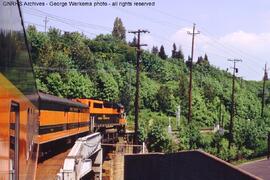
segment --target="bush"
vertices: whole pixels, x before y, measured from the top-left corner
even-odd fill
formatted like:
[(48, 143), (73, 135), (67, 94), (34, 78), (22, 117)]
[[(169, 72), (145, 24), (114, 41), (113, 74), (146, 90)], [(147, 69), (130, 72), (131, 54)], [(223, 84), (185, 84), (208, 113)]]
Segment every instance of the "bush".
[(171, 143), (168, 135), (164, 128), (159, 124), (154, 124), (149, 132), (148, 131), (147, 138), (147, 146), (149, 151), (152, 152), (165, 152), (171, 149)]
[(179, 142), (179, 149), (182, 150), (186, 150), (197, 149), (202, 147), (202, 137), (199, 130), (197, 126), (196, 126), (192, 123), (190, 124), (189, 124), (185, 127), (182, 126), (179, 130), (178, 134)]

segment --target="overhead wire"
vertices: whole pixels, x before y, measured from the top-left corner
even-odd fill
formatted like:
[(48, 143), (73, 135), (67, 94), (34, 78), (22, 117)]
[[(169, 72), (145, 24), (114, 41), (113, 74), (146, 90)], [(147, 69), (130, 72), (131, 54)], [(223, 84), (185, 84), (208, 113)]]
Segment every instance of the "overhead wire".
[[(218, 44), (216, 45), (210, 46), (216, 48), (217, 50), (221, 50), (220, 49), (227, 54), (229, 54), (233, 56), (239, 56), (235, 54), (239, 53), (238, 52), (230, 49), (228, 48), (224, 45), (216, 41), (213, 37), (209, 36), (208, 38), (212, 41)], [(159, 12), (168, 16), (179, 19), (184, 22), (187, 23), (191, 24), (192, 22), (186, 19), (180, 18), (179, 18), (176, 16), (170, 15), (170, 14), (157, 9), (156, 10)], [(171, 26), (178, 27), (178, 25), (173, 23), (167, 22), (162, 22), (162, 25), (166, 24), (166, 26), (161, 26), (168, 28), (168, 26)], [(137, 13), (135, 13), (127, 10), (119, 9), (122, 11), (129, 14), (139, 16), (141, 15)], [(167, 41), (173, 42), (173, 41), (166, 38), (164, 38), (158, 35), (154, 35), (153, 33), (150, 34), (154, 36), (155, 37), (160, 39), (164, 39)], [(257, 71), (258, 73), (258, 70), (253, 67), (247, 64), (247, 66), (249, 66), (249, 69), (246, 69), (251, 72)], [(152, 20), (147, 17), (147, 16), (143, 16), (143, 18), (142, 19), (147, 21)], [(211, 53), (211, 51), (207, 50), (206, 49), (204, 53), (209, 52), (207, 53), (213, 54), (215, 53)], [(203, 50), (199, 49), (197, 49), (199, 47), (196, 47), (197, 52), (198, 51), (203, 52)], [(161, 22), (159, 21), (154, 21), (154, 23), (158, 23), (161, 24)], [(211, 42), (210, 42), (206, 42), (206, 44), (215, 44)], [(223, 57), (227, 60), (228, 58)], [(217, 45), (218, 45), (220, 48), (217, 47)], [(247, 59), (251, 59), (249, 58), (244, 58)], [(241, 53), (241, 57), (243, 56)], [(217, 54), (214, 55), (218, 56), (217, 55)], [(115, 8), (118, 9), (120, 8)], [(152, 8), (154, 9), (156, 8)], [(190, 45), (189, 47), (191, 47)]]
[[(98, 34), (91, 32), (87, 31), (84, 29), (80, 28), (80, 26), (74, 26), (74, 24), (72, 23), (67, 22), (63, 21), (62, 21), (59, 19), (54, 19), (50, 17), (49, 20), (50, 20), (62, 23), (63, 24), (67, 25), (71, 27), (76, 30), (80, 30), (81, 32), (93, 35), (96, 35), (97, 37)], [(35, 16), (39, 17), (44, 18), (44, 16), (38, 14), (32, 13), (27, 12), (29, 11), (24, 11), (24, 13)], [(28, 22), (32, 24), (37, 24), (32, 22), (27, 21)], [(65, 30), (60, 29), (62, 28), (57, 27), (57, 28), (62, 30), (63, 31), (67, 31)], [(39, 24), (38, 26), (43, 26)], [(44, 24), (43, 27), (45, 27)]]
[[(255, 57), (253, 56), (252, 56), (247, 53), (243, 52), (243, 51), (238, 49), (237, 52), (235, 49), (237, 48), (229, 48), (225, 45), (224, 45), (214, 38), (214, 36), (213, 36), (209, 33), (207, 33), (211, 35), (207, 37), (209, 38), (218, 45), (222, 48), (226, 50), (225, 51), (227, 50), (227, 53), (229, 50), (229, 53), (234, 55), (237, 54), (239, 55), (239, 51), (243, 53), (240, 53), (240, 56), (252, 61), (255, 62), (253, 58)], [(163, 11), (153, 7), (151, 8), (154, 9), (158, 12), (167, 16), (172, 17), (179, 20), (186, 22), (192, 23), (191, 21), (183, 18), (179, 18), (178, 16), (170, 15), (172, 14)], [(257, 71), (257, 72), (259, 71), (251, 66), (247, 65), (248, 66), (250, 66), (248, 67), (254, 70), (252, 71)], [(209, 32), (205, 29), (207, 28), (202, 28), (207, 32)], [(215, 45), (213, 47), (217, 49)], [(207, 42), (208, 44), (211, 42)], [(201, 26), (197, 26), (200, 27), (201, 29)], [(258, 59), (257, 57), (254, 58)], [(249, 57), (254, 57), (252, 58)]]
[(77, 25), (88, 28), (94, 29), (98, 29), (107, 31), (111, 32), (111, 27), (109, 27), (101, 25), (93, 24), (86, 22), (78, 20), (71, 19), (59, 16), (49, 13), (39, 10), (40, 9), (30, 8), (24, 7), (24, 10), (26, 10), (34, 12), (40, 15), (48, 16), (48, 17), (62, 21), (62, 22), (71, 23), (75, 25)]
[[(40, 13), (36, 14), (37, 16), (41, 17), (45, 15), (50, 17), (51, 19), (74, 27), (74, 23), (81, 27), (86, 28), (96, 28), (109, 31), (110, 28), (105, 26), (95, 25), (75, 20), (73, 20), (54, 15), (35, 9), (30, 9)], [(216, 39), (204, 28), (200, 26), (198, 27), (203, 28), (204, 32), (210, 39), (212, 40), (205, 43), (209, 45), (211, 44), (214, 46), (210, 46), (218, 50), (221, 50), (227, 54), (229, 54), (233, 56), (237, 56), (239, 55), (245, 59), (246, 60), (247, 59), (253, 61), (254, 61), (252, 57), (244, 52), (240, 53), (240, 51), (233, 50), (235, 49), (233, 48), (229, 48), (225, 45), (220, 42)], [(158, 12), (163, 14), (174, 18), (179, 19), (183, 22), (187, 23), (191, 23), (191, 21), (186, 19), (180, 18), (176, 16), (170, 14), (166, 12), (160, 10), (156, 8), (151, 8), (154, 9)], [(146, 20), (155, 23), (162, 24), (164, 25), (164, 21), (156, 21), (155, 19), (145, 16), (141, 19)], [(117, 8), (116, 9), (133, 15), (138, 16), (138, 13), (130, 12), (126, 10)], [(166, 26), (161, 27), (166, 27), (170, 26), (179, 27), (177, 24), (166, 22)], [(172, 42), (172, 40), (167, 39), (162, 37), (158, 35), (153, 35), (155, 34), (151, 33), (154, 37), (158, 37), (160, 39), (165, 39), (168, 41)], [(247, 63), (246, 65), (253, 71), (258, 72), (258, 70), (251, 66)], [(204, 50), (211, 54), (215, 53), (208, 51), (210, 50)], [(219, 55), (215, 54), (216, 55), (214, 56), (218, 56), (222, 57)], [(30, 14), (32, 12), (26, 12)], [(88, 33), (93, 34), (95, 33), (92, 33), (88, 32)], [(81, 29), (79, 30), (86, 31)], [(217, 45), (218, 46), (220, 47), (218, 49)], [(77, 28), (79, 29), (80, 28), (76, 27)]]

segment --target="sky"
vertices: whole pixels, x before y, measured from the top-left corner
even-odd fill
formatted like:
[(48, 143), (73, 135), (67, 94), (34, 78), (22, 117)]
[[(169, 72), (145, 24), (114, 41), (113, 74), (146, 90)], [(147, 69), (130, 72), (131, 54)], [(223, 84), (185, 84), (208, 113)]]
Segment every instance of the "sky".
[[(242, 59), (242, 62), (236, 63), (239, 70), (237, 76), (242, 77), (247, 80), (261, 80), (264, 74), (263, 69), (266, 62), (270, 68), (270, 0), (176, 0), (130, 0), (129, 2), (155, 2), (155, 6), (151, 7), (122, 7), (102, 6), (90, 7), (50, 6), (50, 0), (37, 0), (41, 2), (49, 3), (43, 7), (33, 6), (22, 6), (23, 17), (26, 25), (31, 24), (35, 24), (39, 30), (45, 31), (44, 20), (47, 15), (48, 20), (47, 27), (55, 27), (65, 31), (77, 31), (82, 32), (88, 37), (93, 38), (98, 34), (106, 34), (111, 32), (115, 18), (120, 16), (127, 31), (141, 29), (146, 29), (151, 32), (148, 34), (143, 34), (141, 42), (149, 45), (145, 48), (150, 50), (154, 44), (156, 46), (164, 45), (167, 54), (171, 56), (172, 44), (176, 43), (177, 47), (181, 47), (186, 58), (190, 55), (191, 47), (191, 36), (186, 33), (191, 30), (194, 22), (196, 25), (196, 29), (201, 33), (195, 36), (195, 46), (194, 61), (196, 61), (198, 56), (202, 56), (206, 53), (209, 58), (210, 64), (225, 70), (233, 66), (232, 62), (227, 59)], [(72, 0), (76, 2), (107, 2), (108, 4), (116, 1), (109, 0)], [(133, 34), (127, 34), (127, 40), (132, 40)], [(62, 0), (55, 0), (52, 2), (69, 2)], [(127, 2), (129, 1), (117, 1), (118, 2)]]

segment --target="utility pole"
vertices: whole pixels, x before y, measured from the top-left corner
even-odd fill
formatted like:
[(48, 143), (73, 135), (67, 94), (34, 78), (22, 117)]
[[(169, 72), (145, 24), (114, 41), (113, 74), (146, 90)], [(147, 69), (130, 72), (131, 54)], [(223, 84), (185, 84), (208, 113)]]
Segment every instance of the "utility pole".
[(238, 59), (228, 59), (228, 61), (230, 61), (234, 63), (233, 70), (232, 84), (232, 88), (231, 105), (231, 114), (230, 118), (229, 133), (229, 143), (228, 147), (229, 149), (231, 148), (231, 144), (233, 141), (233, 122), (235, 111), (235, 73), (238, 73), (238, 68), (236, 68), (236, 63), (238, 62), (242, 62), (242, 60)]
[(261, 107), (261, 117), (263, 117), (264, 113), (265, 98), (265, 85), (267, 80), (268, 80), (267, 65), (266, 63), (265, 65), (264, 71), (263, 84), (263, 89), (262, 96), (262, 100), (261, 104), (262, 102)]
[(177, 107), (176, 114), (176, 118), (177, 124), (176, 122), (177, 126), (176, 128), (179, 128), (180, 126), (181, 110), (180, 103)]
[(219, 122), (218, 123), (221, 128), (222, 120), (222, 103), (220, 99), (219, 112)]
[(189, 104), (188, 119), (188, 123), (190, 123), (192, 118), (192, 71), (193, 63), (194, 49), (194, 45), (195, 35), (200, 34), (200, 32), (199, 31), (195, 32), (195, 28), (196, 24), (194, 23), (193, 25), (193, 29), (192, 33), (188, 31), (187, 33), (190, 35), (192, 35), (192, 44), (191, 53), (190, 66), (190, 70), (189, 85)]
[(267, 151), (267, 159), (269, 159), (270, 157), (270, 132), (268, 132), (267, 135), (267, 148), (268, 146)]
[[(140, 90), (140, 72), (141, 54), (141, 46), (148, 46), (145, 44), (140, 44), (140, 37), (141, 33), (150, 33), (149, 31), (145, 30), (140, 30), (140, 29), (136, 31), (129, 31), (129, 33), (133, 33), (135, 36), (137, 33), (137, 42), (136, 47), (137, 52), (136, 69), (136, 87), (135, 100), (134, 104), (135, 108), (135, 125), (134, 140), (134, 144), (137, 145), (138, 143), (138, 129), (139, 125), (138, 124), (139, 112), (139, 108)], [(135, 152), (137, 151), (136, 149)]]
[(47, 31), (47, 24), (49, 21), (47, 17), (46, 15), (45, 20), (43, 20), (45, 24), (45, 34)]

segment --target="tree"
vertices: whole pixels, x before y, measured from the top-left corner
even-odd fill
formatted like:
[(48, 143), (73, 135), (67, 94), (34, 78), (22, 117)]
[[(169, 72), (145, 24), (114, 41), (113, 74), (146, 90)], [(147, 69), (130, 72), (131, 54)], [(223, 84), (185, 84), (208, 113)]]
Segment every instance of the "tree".
[(97, 97), (100, 99), (108, 101), (118, 101), (119, 93), (119, 88), (117, 83), (112, 75), (108, 73), (103, 70), (102, 70), (98, 73), (97, 86)]
[(200, 128), (193, 123), (190, 124), (186, 125), (185, 127), (181, 127), (179, 130), (178, 134), (179, 144), (179, 149), (182, 150), (188, 150), (200, 148), (202, 139), (199, 129)]
[(197, 61), (196, 64), (205, 65), (209, 65), (208, 57), (206, 53), (204, 56), (205, 57), (199, 56)]
[(159, 53), (158, 48), (157, 46), (153, 46), (152, 48), (152, 52), (151, 50), (152, 54), (157, 55)]
[(205, 53), (204, 57), (204, 61), (208, 61), (208, 57), (206, 53)]
[(158, 54), (160, 58), (165, 59), (167, 58), (167, 56), (165, 52), (164, 46), (162, 45), (161, 44), (160, 50)]
[(188, 58), (186, 62), (185, 62), (188, 68), (192, 67), (191, 66), (191, 57), (189, 55)]
[(144, 107), (152, 110), (155, 111), (159, 108), (156, 107), (158, 106), (156, 96), (159, 89), (158, 83), (149, 78), (143, 74), (141, 76), (141, 93), (140, 97), (141, 101), (141, 107), (144, 108)]
[(129, 42), (129, 45), (132, 47), (136, 47), (137, 45), (137, 40), (136, 36), (134, 36), (132, 42)]
[(49, 28), (47, 35), (49, 38), (52, 45), (55, 51), (56, 50), (61, 50), (62, 46), (63, 46), (63, 42), (61, 42), (62, 38), (61, 37), (61, 30), (56, 28)]
[[(186, 124), (188, 100), (188, 93), (190, 57), (186, 63), (177, 59), (184, 59), (182, 50), (173, 44), (174, 57), (169, 61), (164, 60), (157, 56), (166, 57), (164, 46), (160, 47), (154, 46), (151, 54), (147, 51), (142, 54), (141, 83), (141, 97), (140, 130), (142, 137), (151, 151), (157, 151), (168, 152), (172, 138), (167, 134), (168, 120), (170, 115), (172, 127), (176, 127), (175, 111), (177, 106), (181, 105), (181, 122), (178, 143), (180, 149), (186, 149), (201, 148), (226, 160), (235, 159), (236, 155), (246, 158), (262, 155), (267, 152), (267, 133), (270, 126), (270, 111), (266, 110), (264, 119), (260, 117), (260, 110), (261, 100), (259, 93), (262, 85), (260, 81), (244, 81), (240, 88), (240, 78), (236, 78), (236, 119), (234, 127), (234, 142), (232, 148), (228, 150), (227, 134), (223, 135), (208, 133), (209, 139), (204, 138), (205, 134), (200, 134), (200, 127), (212, 127), (215, 122), (220, 119), (225, 129), (228, 129), (231, 100), (231, 74), (210, 65), (207, 54), (199, 57), (199, 64), (194, 66), (193, 71), (194, 76), (192, 105), (193, 109), (193, 117), (192, 126)], [(129, 46), (136, 43), (136, 38), (129, 44), (119, 39), (121, 34), (117, 34), (117, 38), (111, 34), (99, 35), (95, 39), (90, 39), (79, 33), (73, 32), (62, 34), (59, 30), (52, 28), (46, 33), (40, 32), (33, 26), (29, 26), (27, 30), (28, 39), (31, 46), (31, 52), (38, 90), (62, 97), (91, 97), (109, 101), (122, 102), (131, 122), (133, 117), (136, 71), (134, 71), (136, 64), (136, 49)], [(266, 107), (270, 107), (270, 98), (267, 94)], [(270, 90), (270, 84), (266, 83), (266, 89)], [(27, 86), (27, 82), (22, 85)]]
[(172, 88), (167, 86), (161, 86), (159, 90), (158, 89), (157, 97), (156, 97), (159, 107), (160, 110), (166, 113), (173, 115), (175, 111), (177, 105), (176, 100), (176, 98), (174, 97)]
[(46, 78), (46, 83), (48, 92), (45, 92), (56, 96), (65, 97), (66, 93), (67, 95), (68, 88), (64, 82), (63, 83), (62, 78), (60, 74), (58, 73), (53, 73), (49, 74)]
[(184, 55), (181, 47), (179, 47), (179, 49), (176, 54), (176, 58), (179, 59), (185, 60), (184, 59)]
[(90, 98), (94, 96), (95, 94), (95, 90), (94, 85), (88, 77), (83, 75), (76, 71), (69, 71), (67, 74), (66, 82), (68, 89), (67, 95), (64, 97), (73, 98)]
[(204, 60), (202, 56), (199, 56), (197, 62), (197, 64), (202, 64)]
[(150, 152), (163, 152), (167, 150), (170, 143), (168, 135), (164, 129), (160, 124), (154, 124), (150, 131), (147, 135), (147, 142), (148, 148)]
[(180, 45), (178, 52), (175, 44), (175, 43), (173, 45), (172, 56), (170, 57), (178, 59), (183, 59), (184, 61), (184, 56)]
[(116, 18), (114, 22), (114, 25), (112, 33), (113, 37), (117, 38), (121, 40), (125, 41), (126, 37), (126, 30), (124, 26), (123, 25), (121, 18), (117, 17)]
[(177, 49), (175, 43), (173, 43), (172, 55), (170, 56), (173, 58), (177, 58)]

